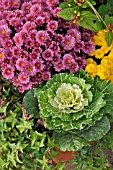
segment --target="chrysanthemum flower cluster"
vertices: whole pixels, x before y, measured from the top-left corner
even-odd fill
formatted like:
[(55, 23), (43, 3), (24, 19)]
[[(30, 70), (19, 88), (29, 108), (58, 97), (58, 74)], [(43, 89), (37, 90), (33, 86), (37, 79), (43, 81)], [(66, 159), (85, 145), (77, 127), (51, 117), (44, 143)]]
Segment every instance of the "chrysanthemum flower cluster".
[[(94, 57), (94, 60), (93, 58), (88, 58), (86, 62), (86, 68), (85, 68), (88, 74), (94, 77), (97, 75), (101, 78), (100, 79), (104, 80), (105, 79), (111, 80), (113, 84), (113, 43), (108, 47), (105, 40), (105, 34), (106, 30), (102, 30), (100, 31), (95, 35), (94, 36), (92, 40), (95, 46), (95, 48), (91, 54), (90, 52), (90, 56)], [(99, 59), (100, 63), (99, 65), (95, 60), (95, 58), (98, 59)]]
[(9, 79), (13, 82), (14, 86), (17, 86), (20, 92), (32, 88), (36, 84), (40, 83), (44, 80), (48, 81), (51, 77), (53, 73), (69, 70), (70, 72), (74, 72), (84, 67), (86, 63), (85, 54), (91, 53), (94, 48), (94, 46), (91, 40), (94, 33), (91, 31), (81, 28), (70, 21), (68, 22), (58, 17), (57, 13), (62, 9), (58, 7), (60, 0), (31, 0), (5, 0), (0, 2), (0, 59), (1, 71), (4, 78)]

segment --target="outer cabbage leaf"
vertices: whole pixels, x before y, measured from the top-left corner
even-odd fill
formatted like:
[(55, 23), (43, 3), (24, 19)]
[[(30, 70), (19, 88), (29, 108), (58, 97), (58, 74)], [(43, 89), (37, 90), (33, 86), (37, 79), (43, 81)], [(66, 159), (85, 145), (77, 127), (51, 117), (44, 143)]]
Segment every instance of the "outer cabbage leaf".
[(84, 137), (86, 140), (91, 141), (96, 141), (102, 138), (110, 129), (110, 124), (109, 120), (106, 116), (104, 117), (99, 121), (96, 122), (95, 125), (94, 125), (87, 130), (86, 130), (81, 133), (80, 132), (80, 136)]
[(76, 135), (77, 134), (73, 134), (66, 132), (62, 132), (60, 133), (54, 132), (53, 137), (55, 140), (55, 145), (63, 151), (70, 150), (72, 151), (79, 150), (84, 146), (89, 145), (89, 142), (83, 138)]

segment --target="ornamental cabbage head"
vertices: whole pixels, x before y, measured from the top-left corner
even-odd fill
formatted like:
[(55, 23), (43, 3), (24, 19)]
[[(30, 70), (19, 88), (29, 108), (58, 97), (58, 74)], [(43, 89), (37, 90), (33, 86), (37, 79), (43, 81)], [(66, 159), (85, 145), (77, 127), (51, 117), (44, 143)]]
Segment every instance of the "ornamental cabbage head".
[(87, 74), (86, 74), (85, 70), (80, 70), (75, 73), (71, 74), (65, 73), (60, 73), (53, 76), (42, 89), (39, 90), (39, 88), (34, 89), (34, 97), (38, 98), (38, 102), (40, 117), (48, 124), (48, 129), (55, 131), (53, 136), (55, 140), (55, 144), (62, 150), (77, 150), (84, 146), (89, 144), (91, 141), (95, 141), (100, 139), (109, 131), (110, 127), (109, 114), (113, 107), (113, 101), (112, 103), (113, 93), (113, 86), (110, 81), (102, 80), (98, 77), (93, 78)]

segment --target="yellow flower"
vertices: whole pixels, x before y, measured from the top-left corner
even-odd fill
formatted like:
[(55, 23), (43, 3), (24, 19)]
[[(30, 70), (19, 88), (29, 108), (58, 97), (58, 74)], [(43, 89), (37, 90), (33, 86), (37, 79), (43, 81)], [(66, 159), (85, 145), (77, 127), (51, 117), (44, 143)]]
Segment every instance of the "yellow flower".
[(94, 56), (96, 51), (95, 49), (88, 55), (90, 56)]
[(95, 52), (95, 57), (99, 59), (103, 58), (105, 53), (103, 48), (99, 48), (101, 49), (97, 49)]
[(92, 64), (88, 64), (85, 68), (86, 71), (90, 76), (95, 77), (97, 73), (97, 64), (90, 63)]
[(92, 39), (93, 44), (96, 45), (98, 42), (98, 36), (96, 35), (94, 35)]
[(109, 76), (108, 80), (110, 80), (113, 84), (113, 74)]
[(110, 75), (110, 69), (107, 69), (109, 68), (102, 66), (101, 64), (97, 66), (97, 75), (101, 78), (99, 79), (105, 80), (103, 79), (108, 79), (108, 78)]
[(112, 49), (108, 56), (108, 57), (113, 58), (113, 49)]
[(88, 58), (86, 61), (86, 65), (91, 64), (96, 64), (96, 63), (92, 58)]
[(97, 44), (95, 44), (101, 46), (106, 44), (105, 39), (104, 37), (100, 36), (98, 38)]
[(101, 65), (107, 68), (113, 68), (113, 61), (111, 59), (110, 61), (110, 57), (109, 59), (107, 55), (106, 57), (104, 57), (101, 61)]
[(105, 34), (104, 30), (100, 30), (97, 32), (97, 36), (103, 37), (104, 39)]

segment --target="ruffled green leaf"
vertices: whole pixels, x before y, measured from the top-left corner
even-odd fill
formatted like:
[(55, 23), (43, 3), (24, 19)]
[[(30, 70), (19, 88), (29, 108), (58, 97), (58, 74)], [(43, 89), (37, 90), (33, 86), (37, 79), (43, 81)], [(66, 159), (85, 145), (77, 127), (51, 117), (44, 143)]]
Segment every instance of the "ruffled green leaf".
[(101, 120), (96, 122), (95, 125), (94, 125), (87, 130), (82, 132), (81, 134), (80, 132), (80, 136), (84, 137), (86, 140), (91, 141), (96, 141), (102, 138), (110, 129), (110, 123), (108, 118), (107, 117), (103, 117)]
[(35, 116), (35, 117), (39, 117), (39, 112), (38, 101), (34, 96), (34, 90), (33, 89), (29, 91), (28, 91), (24, 97), (23, 102), (24, 100), (24, 105), (28, 114), (31, 114)]
[(55, 140), (55, 145), (63, 151), (69, 150), (74, 151), (79, 150), (84, 146), (89, 145), (89, 142), (83, 138), (76, 135), (77, 134), (73, 134), (66, 132), (62, 132), (60, 133), (54, 132), (53, 136)]

